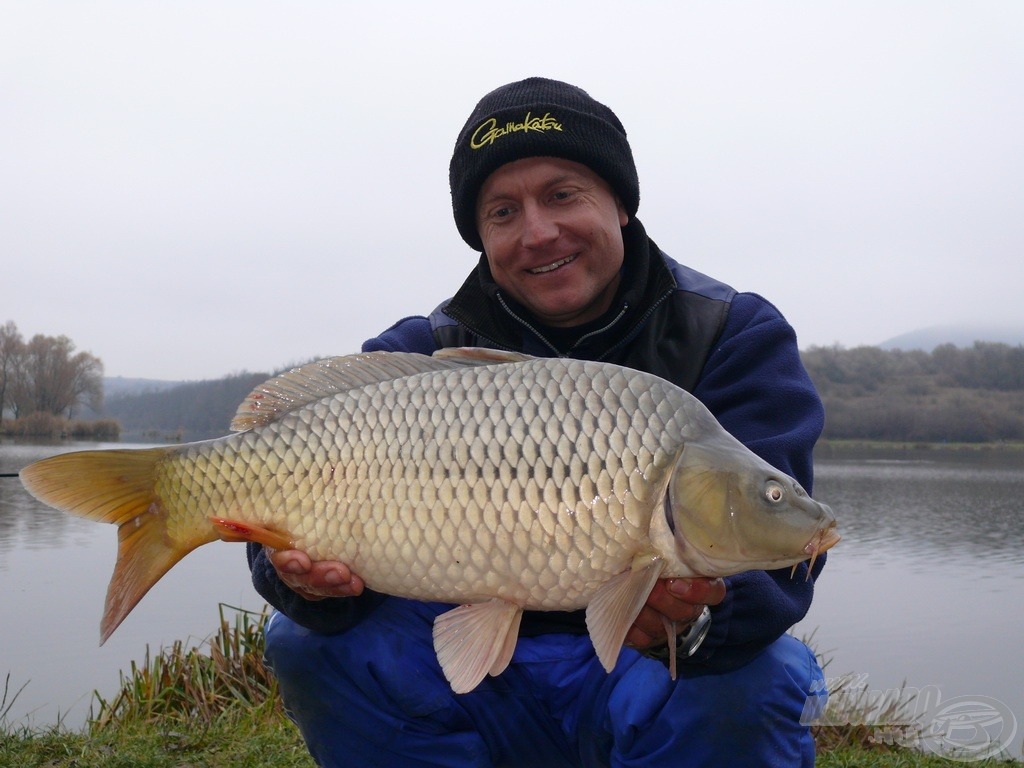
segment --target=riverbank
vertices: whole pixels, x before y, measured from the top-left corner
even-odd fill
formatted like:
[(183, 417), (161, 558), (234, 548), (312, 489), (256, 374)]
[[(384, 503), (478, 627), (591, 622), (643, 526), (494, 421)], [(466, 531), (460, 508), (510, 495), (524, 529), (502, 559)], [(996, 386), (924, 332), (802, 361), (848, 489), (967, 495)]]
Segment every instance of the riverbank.
[(820, 440), (814, 448), (815, 461), (834, 460), (881, 462), (887, 461), (942, 462), (963, 461), (972, 464), (985, 464), (1015, 468), (1024, 467), (1024, 442), (1010, 441), (972, 443), (937, 442), (933, 443), (866, 440)]
[(835, 440), (821, 439), (815, 446), (816, 453), (820, 451), (826, 454), (846, 455), (844, 454), (858, 455), (868, 452), (909, 451), (951, 452), (1004, 452), (1024, 457), (1024, 441), (961, 442), (923, 442), (868, 440)]
[[(174, 718), (148, 723), (135, 723), (95, 733), (69, 733), (54, 729), (39, 733), (0, 732), (0, 768), (181, 768), (186, 765), (212, 768), (317, 768), (306, 751), (296, 727), (280, 712), (269, 714), (237, 706), (225, 712), (213, 722), (197, 726), (186, 719)], [(817, 768), (959, 768), (969, 765), (979, 768), (1019, 768), (1024, 762), (990, 759), (969, 762), (920, 753), (907, 748), (854, 744), (819, 749)]]
[[(317, 768), (305, 749), (296, 727), (281, 714), (253, 713), (242, 707), (234, 707), (213, 722), (199, 726), (185, 719), (170, 719), (152, 723), (134, 723), (96, 734), (69, 734), (53, 730), (37, 734), (0, 733), (0, 766), (5, 768), (180, 768), (184, 766), (203, 766), (207, 768)], [(918, 753), (908, 749), (853, 745), (819, 750), (817, 768), (962, 768), (966, 765), (982, 768), (1001, 768), (1020, 767), (1023, 763), (990, 759), (968, 762)]]
[[(0, 768), (179, 768), (186, 766), (265, 768), (315, 768), (296, 728), (283, 713), (275, 680), (262, 661), (264, 615), (221, 606), (219, 630), (206, 643), (191, 648), (180, 642), (131, 664), (130, 672), (122, 673), (120, 690), (109, 700), (94, 692), (94, 707), (84, 729), (73, 732), (59, 726), (40, 730), (6, 724), (5, 716), (18, 692), (10, 685), (10, 675), (0, 691)], [(825, 768), (928, 768), (963, 766), (965, 761), (938, 757), (888, 743), (879, 729), (863, 725), (818, 727), (819, 765)], [(991, 759), (971, 763), (982, 768), (1020, 766), (1024, 763)]]

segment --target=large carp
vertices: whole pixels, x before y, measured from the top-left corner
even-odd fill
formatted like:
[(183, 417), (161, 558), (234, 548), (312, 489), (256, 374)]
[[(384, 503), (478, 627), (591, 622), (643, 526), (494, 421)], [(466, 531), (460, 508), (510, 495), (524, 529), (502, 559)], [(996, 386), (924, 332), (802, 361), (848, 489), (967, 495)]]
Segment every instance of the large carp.
[(416, 599), (461, 604), (435, 620), (434, 642), (440, 665), (455, 691), (471, 691), (487, 674), (500, 674), (513, 655), (522, 610), (586, 610), (587, 628), (603, 666), (612, 669), (631, 625), (660, 577), (723, 576), (746, 570), (786, 567), (814, 557), (838, 541), (832, 511), (730, 436), (696, 398), (657, 376), (609, 364), (458, 348), (434, 354), (376, 353), (337, 357), (304, 366), (270, 380), (246, 397), (232, 423), (233, 435), (207, 441), (155, 448), (72, 452), (41, 460), (20, 472), (25, 486), (38, 500), (73, 514), (118, 525), (119, 550), (101, 624), (102, 643), (153, 585), (193, 548), (218, 539), (305, 550), (315, 560), (342, 560), (374, 591)]

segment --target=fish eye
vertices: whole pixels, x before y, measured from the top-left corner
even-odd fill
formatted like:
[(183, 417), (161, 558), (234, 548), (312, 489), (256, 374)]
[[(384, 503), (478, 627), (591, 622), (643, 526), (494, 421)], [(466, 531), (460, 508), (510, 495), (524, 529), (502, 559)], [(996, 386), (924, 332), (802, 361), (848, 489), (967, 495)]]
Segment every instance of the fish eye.
[(768, 501), (773, 504), (781, 502), (785, 496), (785, 490), (779, 483), (772, 481), (766, 485), (765, 492), (765, 496)]

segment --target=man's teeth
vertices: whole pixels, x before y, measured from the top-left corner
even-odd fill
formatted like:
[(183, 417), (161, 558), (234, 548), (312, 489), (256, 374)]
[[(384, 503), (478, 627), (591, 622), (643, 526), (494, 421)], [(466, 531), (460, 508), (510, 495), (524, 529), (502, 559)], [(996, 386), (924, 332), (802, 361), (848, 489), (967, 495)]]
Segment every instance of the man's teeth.
[(572, 261), (576, 258), (576, 255), (572, 255), (551, 264), (529, 270), (532, 274), (539, 274), (549, 272), (558, 268)]

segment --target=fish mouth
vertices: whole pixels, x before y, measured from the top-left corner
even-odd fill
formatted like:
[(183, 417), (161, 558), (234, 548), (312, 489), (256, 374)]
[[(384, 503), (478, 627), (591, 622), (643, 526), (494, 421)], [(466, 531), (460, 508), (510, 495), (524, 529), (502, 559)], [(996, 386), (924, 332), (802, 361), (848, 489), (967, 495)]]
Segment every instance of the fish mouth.
[(828, 550), (840, 541), (841, 537), (836, 530), (837, 524), (835, 520), (831, 520), (828, 525), (816, 532), (814, 536), (803, 549), (805, 553), (814, 557)]
[[(828, 550), (840, 541), (841, 537), (836, 530), (837, 525), (836, 520), (832, 519), (827, 525), (817, 531), (811, 539), (805, 546), (803, 552), (809, 556), (808, 568), (805, 580), (809, 579), (811, 571), (818, 556)], [(795, 574), (797, 565), (793, 565), (793, 574)]]
[(573, 254), (571, 255), (540, 267), (529, 269), (528, 272), (535, 275), (544, 274), (553, 271), (574, 261), (577, 259), (579, 254)]

